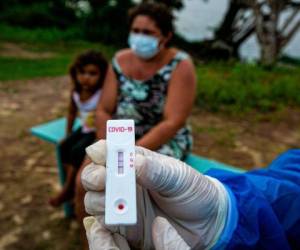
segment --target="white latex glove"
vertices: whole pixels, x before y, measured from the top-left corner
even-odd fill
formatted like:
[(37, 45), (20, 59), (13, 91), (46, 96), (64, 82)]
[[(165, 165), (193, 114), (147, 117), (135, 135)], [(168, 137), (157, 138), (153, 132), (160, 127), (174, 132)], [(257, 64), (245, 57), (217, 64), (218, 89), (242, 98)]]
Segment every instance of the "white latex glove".
[(104, 190), (105, 186), (105, 174), (106, 146), (105, 141), (101, 140), (86, 149), (87, 153), (93, 162), (82, 171), (82, 182), (87, 191), (85, 198), (86, 211), (96, 217), (87, 217), (84, 221), (90, 248), (94, 250), (107, 249), (130, 249), (128, 243), (132, 249), (154, 249), (161, 250), (209, 249), (216, 243), (225, 225), (228, 206), (228, 196), (224, 187), (218, 180), (203, 175), (184, 163), (173, 158), (156, 153), (141, 147), (136, 147), (136, 158), (135, 163), (137, 178), (137, 197), (138, 219), (136, 226), (129, 226), (109, 227), (104, 224), (105, 196)]

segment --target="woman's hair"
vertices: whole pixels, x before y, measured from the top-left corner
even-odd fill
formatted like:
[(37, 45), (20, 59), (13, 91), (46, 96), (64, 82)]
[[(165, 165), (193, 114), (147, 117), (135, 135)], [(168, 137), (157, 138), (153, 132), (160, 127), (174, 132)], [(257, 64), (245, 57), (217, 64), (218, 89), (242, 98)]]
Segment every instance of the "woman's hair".
[(78, 71), (82, 71), (85, 66), (89, 64), (92, 64), (98, 66), (100, 72), (100, 76), (96, 86), (95, 85), (94, 92), (98, 89), (102, 88), (105, 76), (106, 76), (107, 69), (108, 67), (108, 63), (104, 56), (100, 52), (93, 50), (89, 50), (87, 51), (82, 53), (77, 56), (74, 61), (71, 65), (69, 69), (69, 73), (71, 77), (72, 81), (74, 85), (74, 89), (77, 93), (81, 91), (81, 86), (77, 79), (77, 75)]
[(173, 19), (174, 19), (173, 15), (170, 10), (165, 4), (159, 3), (146, 2), (138, 5), (134, 7), (129, 10), (129, 25), (131, 26), (135, 18), (139, 15), (144, 15), (149, 17), (155, 22), (157, 26), (165, 36), (169, 34), (169, 32), (174, 33)]

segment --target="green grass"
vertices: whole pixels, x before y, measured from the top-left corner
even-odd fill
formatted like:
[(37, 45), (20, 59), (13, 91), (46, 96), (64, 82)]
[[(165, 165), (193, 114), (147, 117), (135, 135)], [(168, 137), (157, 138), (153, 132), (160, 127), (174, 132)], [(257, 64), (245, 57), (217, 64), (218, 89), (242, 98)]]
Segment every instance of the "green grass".
[(214, 63), (203, 65), (198, 65), (197, 70), (198, 81), (197, 92), (197, 104), (201, 107), (213, 111), (226, 111), (235, 113), (246, 112), (252, 110), (258, 110), (263, 112), (275, 110), (285, 106), (300, 106), (300, 67), (293, 68), (287, 67), (276, 67), (271, 70), (267, 70), (257, 65), (245, 64), (234, 62), (230, 63)]
[(32, 30), (21, 27), (14, 27), (3, 24), (0, 24), (0, 40), (3, 40), (13, 42), (19, 42), (23, 43), (24, 42), (33, 44), (44, 43), (53, 43), (59, 41), (73, 40), (76, 39), (78, 40), (81, 39), (80, 30), (75, 28), (62, 31), (56, 28), (52, 28), (42, 29), (41, 28)]
[(65, 75), (68, 71), (68, 67), (75, 57), (78, 54), (88, 49), (96, 49), (102, 52), (107, 58), (111, 58), (116, 49), (114, 47), (97, 43), (93, 43), (81, 40), (76, 35), (77, 30), (62, 31), (55, 29), (41, 29), (29, 30), (24, 28), (12, 27), (6, 25), (0, 24), (0, 50), (4, 43), (12, 43), (16, 44), (24, 50), (35, 53), (49, 52), (54, 55), (47, 58), (36, 58), (32, 59), (26, 58), (17, 58), (17, 54), (15, 57), (0, 56), (0, 81), (26, 79), (40, 77)]
[[(212, 111), (222, 111), (234, 113), (242, 113), (255, 110), (266, 112), (279, 109), (288, 106), (300, 106), (300, 66), (292, 67), (280, 66), (269, 70), (265, 69), (258, 65), (248, 64), (243, 64), (238, 62), (216, 63), (201, 64), (196, 67), (198, 80), (197, 89), (197, 98), (196, 103), (200, 108)], [(97, 49), (103, 52), (110, 59), (117, 49), (111, 46), (95, 43), (80, 40), (80, 35), (77, 36), (78, 30), (61, 31), (56, 29), (41, 29), (31, 30), (0, 25), (0, 47), (5, 42), (13, 42), (25, 50), (37, 53), (42, 52), (50, 52), (54, 55), (50, 58), (40, 59), (25, 59), (0, 56), (0, 81), (23, 79), (29, 79), (37, 77), (56, 76), (67, 74), (68, 66), (77, 54), (88, 49)]]
[(65, 75), (66, 73), (66, 65), (68, 65), (70, 60), (66, 57), (57, 57), (59, 58), (47, 59), (28, 59), (6, 58), (0, 58), (0, 65), (1, 69), (0, 74), (0, 80), (7, 80), (28, 79), (37, 77)]
[[(42, 52), (50, 52), (54, 55), (47, 58), (33, 58), (35, 59), (0, 56), (0, 81), (13, 80), (25, 79), (29, 79), (39, 77), (44, 77), (66, 75), (68, 72), (68, 68), (71, 63), (74, 59), (76, 55), (88, 49), (96, 49), (102, 52), (108, 59), (112, 56), (115, 49), (111, 47), (98, 44), (94, 44), (86, 42), (79, 41), (75, 42), (60, 42), (52, 44), (39, 44), (39, 46), (34, 46), (30, 44), (18, 44), (28, 51), (37, 53)], [(0, 42), (0, 49), (1, 47), (1, 40)]]

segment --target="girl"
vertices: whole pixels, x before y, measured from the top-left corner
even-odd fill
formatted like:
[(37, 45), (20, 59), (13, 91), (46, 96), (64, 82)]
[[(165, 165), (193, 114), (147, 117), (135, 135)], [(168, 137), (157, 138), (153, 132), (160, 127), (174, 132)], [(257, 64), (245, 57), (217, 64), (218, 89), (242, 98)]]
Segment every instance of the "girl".
[[(69, 72), (73, 86), (71, 94), (68, 116), (67, 118), (66, 139), (61, 142), (60, 149), (61, 160), (62, 160), (66, 173), (66, 178), (64, 186), (60, 193), (55, 197), (51, 198), (49, 202), (51, 205), (56, 207), (73, 197), (74, 193), (75, 180), (76, 174), (84, 159), (85, 155), (85, 148), (94, 142), (95, 138), (95, 123), (94, 125), (96, 107), (101, 94), (101, 90), (108, 66), (106, 59), (97, 51), (90, 50), (79, 55), (71, 66)], [(73, 125), (78, 113), (81, 121), (81, 127), (75, 131), (72, 131)]]

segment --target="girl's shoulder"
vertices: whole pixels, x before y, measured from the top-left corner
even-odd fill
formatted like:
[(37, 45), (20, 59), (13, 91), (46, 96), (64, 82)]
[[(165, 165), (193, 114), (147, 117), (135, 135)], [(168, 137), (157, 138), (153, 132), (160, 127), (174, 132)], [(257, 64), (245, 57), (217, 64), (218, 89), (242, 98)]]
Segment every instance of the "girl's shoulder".
[(98, 100), (100, 98), (101, 94), (101, 89), (97, 89), (92, 92), (88, 93), (87, 93), (75, 91), (72, 91), (72, 98), (75, 103), (83, 103), (90, 102), (92, 100)]
[(71, 91), (71, 95), (72, 97), (77, 96), (81, 95), (79, 94), (81, 93), (76, 90), (77, 89), (72, 89)]

